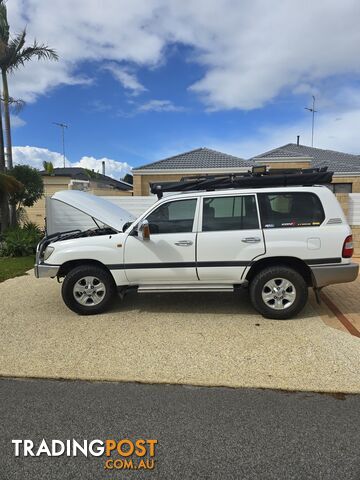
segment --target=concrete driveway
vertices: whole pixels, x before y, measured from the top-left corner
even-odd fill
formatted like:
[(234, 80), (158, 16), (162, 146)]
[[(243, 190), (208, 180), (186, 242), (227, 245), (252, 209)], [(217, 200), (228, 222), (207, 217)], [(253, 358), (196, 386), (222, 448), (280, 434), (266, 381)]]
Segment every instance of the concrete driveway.
[(55, 280), (45, 279), (37, 280), (30, 274), (0, 283), (0, 297), (2, 301), (0, 316), (0, 375), (15, 377), (35, 377), (205, 385), (239, 387), (252, 387), (335, 392), (360, 392), (360, 340), (342, 328), (337, 329), (334, 321), (327, 313), (316, 309), (314, 300), (310, 301), (301, 317), (286, 321), (267, 320), (256, 314), (250, 305), (246, 290), (239, 295), (227, 294), (173, 294), (143, 295), (129, 294), (123, 302), (117, 301), (111, 312), (98, 316), (80, 317), (68, 310), (63, 303), (60, 294), (60, 287)]

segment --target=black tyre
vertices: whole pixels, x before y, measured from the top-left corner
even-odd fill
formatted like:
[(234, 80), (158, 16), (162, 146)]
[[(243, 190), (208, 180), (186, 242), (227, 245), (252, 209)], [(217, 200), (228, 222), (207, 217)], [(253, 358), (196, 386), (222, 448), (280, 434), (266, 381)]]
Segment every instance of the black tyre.
[(89, 315), (102, 313), (109, 307), (114, 297), (116, 289), (115, 283), (110, 273), (106, 270), (100, 267), (89, 265), (83, 265), (75, 268), (68, 273), (65, 278), (62, 285), (62, 298), (69, 309), (81, 315)]
[(257, 274), (252, 280), (250, 284), (250, 299), (255, 309), (265, 317), (275, 319), (288, 319), (298, 314), (304, 307), (308, 298), (308, 288), (306, 283), (301, 274), (289, 267), (285, 266), (274, 266), (266, 268)]

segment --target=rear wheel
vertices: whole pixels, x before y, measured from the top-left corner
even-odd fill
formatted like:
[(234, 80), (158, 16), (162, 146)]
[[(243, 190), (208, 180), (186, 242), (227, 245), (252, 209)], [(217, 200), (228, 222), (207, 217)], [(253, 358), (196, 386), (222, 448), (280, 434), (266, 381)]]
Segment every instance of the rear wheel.
[(116, 287), (113, 279), (110, 273), (104, 269), (100, 267), (89, 265), (83, 265), (75, 268), (68, 273), (65, 278), (62, 285), (62, 297), (68, 308), (77, 313), (83, 315), (90, 315), (104, 312), (110, 305), (114, 297)]
[(287, 266), (275, 266), (266, 268), (256, 275), (251, 282), (250, 287), (250, 295), (251, 301), (255, 309), (265, 317), (275, 319), (287, 319), (292, 317), (299, 313), (304, 307), (307, 301), (308, 295), (308, 287), (303, 277), (298, 272)]

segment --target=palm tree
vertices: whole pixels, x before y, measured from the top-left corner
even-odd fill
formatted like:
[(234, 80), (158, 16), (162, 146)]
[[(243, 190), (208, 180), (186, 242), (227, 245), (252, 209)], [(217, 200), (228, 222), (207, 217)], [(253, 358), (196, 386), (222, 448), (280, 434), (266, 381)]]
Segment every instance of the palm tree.
[(9, 191), (9, 184), (7, 180), (7, 176), (5, 173), (6, 169), (5, 164), (4, 143), (2, 122), (1, 101), (0, 102), (0, 232), (4, 231), (9, 226), (10, 214), (8, 197)]
[[(0, 232), (6, 229), (9, 223), (9, 212), (8, 195), (5, 183), (5, 179), (1, 182), (0, 180)], [(2, 114), (2, 106), (0, 100), (0, 175), (4, 177), (6, 168), (5, 162), (4, 141), (3, 133)], [(7, 26), (5, 20), (4, 22), (3, 10), (5, 7), (2, 2), (0, 5), (0, 39), (6, 34), (6, 30)], [(4, 51), (4, 46), (0, 42), (0, 55), (1, 57)]]
[[(43, 59), (48, 60), (58, 60), (58, 56), (56, 52), (44, 44), (38, 44), (35, 40), (32, 46), (25, 47), (26, 37), (26, 28), (19, 34), (12, 38), (10, 35), (10, 29), (7, 18), (7, 9), (4, 0), (0, 0), (0, 68), (2, 77), (3, 91), (4, 115), (7, 161), (7, 166), (9, 169), (13, 168), (10, 111), (10, 104), (15, 101), (9, 96), (8, 78), (8, 74), (19, 68), (35, 58), (39, 60)], [(4, 152), (4, 141), (2, 141), (3, 147), (1, 145), (1, 138), (3, 138), (3, 130), (0, 124), (0, 163), (1, 161), (1, 147)], [(11, 223), (15, 225), (16, 221), (15, 212), (11, 212)]]
[(7, 9), (4, 0), (0, 0), (0, 67), (2, 76), (5, 129), (6, 145), (8, 161), (8, 168), (12, 168), (12, 146), (11, 137), (10, 110), (9, 106), (13, 101), (9, 94), (8, 80), (7, 75), (15, 70), (23, 66), (28, 62), (36, 58), (38, 60), (58, 60), (58, 55), (53, 49), (44, 44), (38, 44), (35, 40), (32, 46), (25, 47), (26, 37), (26, 28), (12, 39), (10, 35), (10, 30), (7, 18)]
[(48, 175), (52, 175), (54, 170), (54, 167), (52, 162), (50, 161), (43, 161), (43, 167), (45, 171)]

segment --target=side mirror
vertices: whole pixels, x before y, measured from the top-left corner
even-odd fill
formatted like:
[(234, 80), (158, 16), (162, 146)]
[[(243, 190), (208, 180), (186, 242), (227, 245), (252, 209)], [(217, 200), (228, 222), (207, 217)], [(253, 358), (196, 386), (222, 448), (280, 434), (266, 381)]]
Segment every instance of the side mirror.
[(142, 239), (145, 240), (149, 240), (150, 238), (150, 229), (149, 222), (146, 220), (145, 220), (141, 222), (138, 227), (138, 232), (141, 233)]

